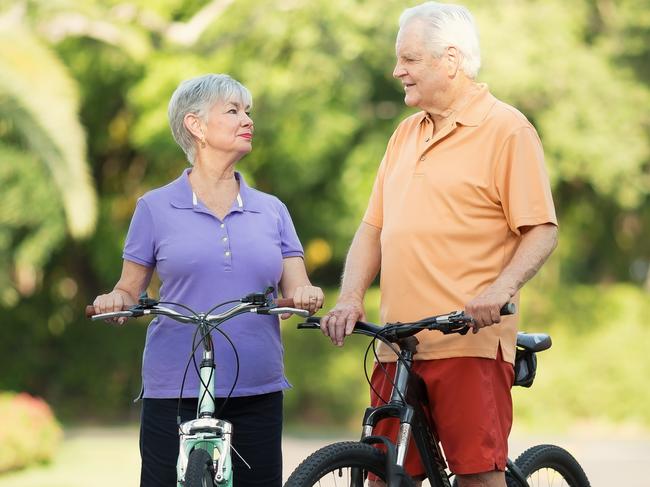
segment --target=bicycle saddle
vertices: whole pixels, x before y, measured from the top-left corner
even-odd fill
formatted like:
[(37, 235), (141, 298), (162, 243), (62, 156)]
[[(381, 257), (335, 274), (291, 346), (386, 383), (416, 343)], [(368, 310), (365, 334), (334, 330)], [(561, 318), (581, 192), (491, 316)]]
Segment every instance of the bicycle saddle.
[(516, 344), (518, 348), (521, 348), (533, 352), (539, 352), (547, 349), (551, 347), (552, 343), (551, 337), (549, 335), (541, 333), (532, 333), (518, 332)]

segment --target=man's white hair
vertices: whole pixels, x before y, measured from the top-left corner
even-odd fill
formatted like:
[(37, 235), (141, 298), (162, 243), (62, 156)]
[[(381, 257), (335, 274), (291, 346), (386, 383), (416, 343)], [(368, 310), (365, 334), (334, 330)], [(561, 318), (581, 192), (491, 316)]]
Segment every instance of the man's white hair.
[(219, 101), (224, 102), (235, 101), (246, 107), (252, 107), (252, 96), (248, 89), (238, 81), (225, 74), (207, 74), (181, 82), (172, 95), (168, 108), (168, 117), (172, 133), (175, 140), (185, 153), (189, 163), (194, 165), (197, 139), (185, 128), (184, 119), (185, 115), (189, 113), (195, 114), (207, 123), (207, 116), (212, 106)]
[(424, 29), (424, 35), (427, 40), (430, 51), (434, 57), (438, 58), (442, 56), (447, 48), (452, 46), (457, 48), (463, 57), (460, 68), (470, 79), (476, 79), (481, 65), (481, 60), (478, 31), (472, 15), (468, 9), (459, 5), (446, 4), (430, 1), (403, 11), (399, 20), (400, 31), (413, 21), (419, 21)]

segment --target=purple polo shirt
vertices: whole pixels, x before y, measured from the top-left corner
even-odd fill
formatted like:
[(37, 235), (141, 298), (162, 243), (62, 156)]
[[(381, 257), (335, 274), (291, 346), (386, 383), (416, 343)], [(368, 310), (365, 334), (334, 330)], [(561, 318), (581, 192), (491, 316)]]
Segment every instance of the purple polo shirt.
[[(126, 240), (123, 259), (155, 268), (161, 280), (160, 300), (185, 304), (197, 312), (206, 312), (213, 306), (223, 301), (240, 298), (252, 292), (260, 292), (270, 285), (277, 289), (282, 274), (284, 257), (303, 256), (303, 251), (286, 206), (277, 198), (248, 187), (240, 173), (235, 173), (240, 185), (240, 194), (223, 220), (219, 220), (194, 196), (188, 177), (191, 170), (187, 168), (179, 178), (167, 185), (149, 192), (138, 200)], [(219, 327), (232, 339), (239, 356), (239, 376), (233, 396), (244, 396), (274, 392), (290, 387), (284, 374), (282, 345), (278, 317), (244, 314), (229, 320)], [(143, 359), (143, 398), (179, 398), (183, 374), (192, 348), (195, 325), (180, 324), (168, 318), (159, 316), (148, 327)], [(232, 387), (236, 371), (236, 360), (231, 346), (221, 334), (213, 332), (216, 368), (216, 396), (225, 397)], [(197, 397), (199, 382), (194, 367), (190, 365), (182, 397)], [(199, 364), (202, 350), (200, 345), (196, 355)]]

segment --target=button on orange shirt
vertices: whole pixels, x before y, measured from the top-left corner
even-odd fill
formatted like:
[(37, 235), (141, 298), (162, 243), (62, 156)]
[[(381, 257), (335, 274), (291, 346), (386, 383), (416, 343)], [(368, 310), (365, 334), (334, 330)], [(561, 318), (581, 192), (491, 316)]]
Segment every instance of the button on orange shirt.
[[(521, 238), (520, 227), (557, 222), (541, 144), (535, 129), (520, 112), (491, 95), (486, 85), (479, 85), (465, 106), (451, 115), (447, 124), (437, 132), (425, 111), (406, 118), (398, 127), (390, 140), (379, 170), (363, 221), (381, 229), (381, 300), (380, 313), (382, 322), (408, 322), (436, 314), (463, 309), (465, 304), (493, 283), (513, 256)], [(517, 315), (502, 317), (501, 323), (464, 336), (456, 334), (444, 336), (438, 331), (424, 331), (416, 335), (420, 343), (415, 358), (421, 360), (467, 356), (495, 358), (500, 344), (505, 361), (514, 362)], [(378, 350), (381, 361), (395, 361), (395, 354), (382, 343)], [(518, 294), (511, 300), (518, 304)]]

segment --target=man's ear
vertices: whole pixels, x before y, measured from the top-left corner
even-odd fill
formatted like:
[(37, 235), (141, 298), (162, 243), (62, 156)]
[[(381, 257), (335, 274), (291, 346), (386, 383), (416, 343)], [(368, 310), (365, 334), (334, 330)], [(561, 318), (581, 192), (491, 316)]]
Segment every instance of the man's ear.
[(447, 48), (445, 56), (444, 56), (446, 64), (447, 72), (450, 77), (455, 77), (460, 68), (462, 60), (462, 54), (455, 46), (451, 46)]
[(197, 140), (201, 141), (205, 138), (202, 121), (199, 116), (193, 113), (187, 113), (184, 117), (183, 122), (185, 127)]

